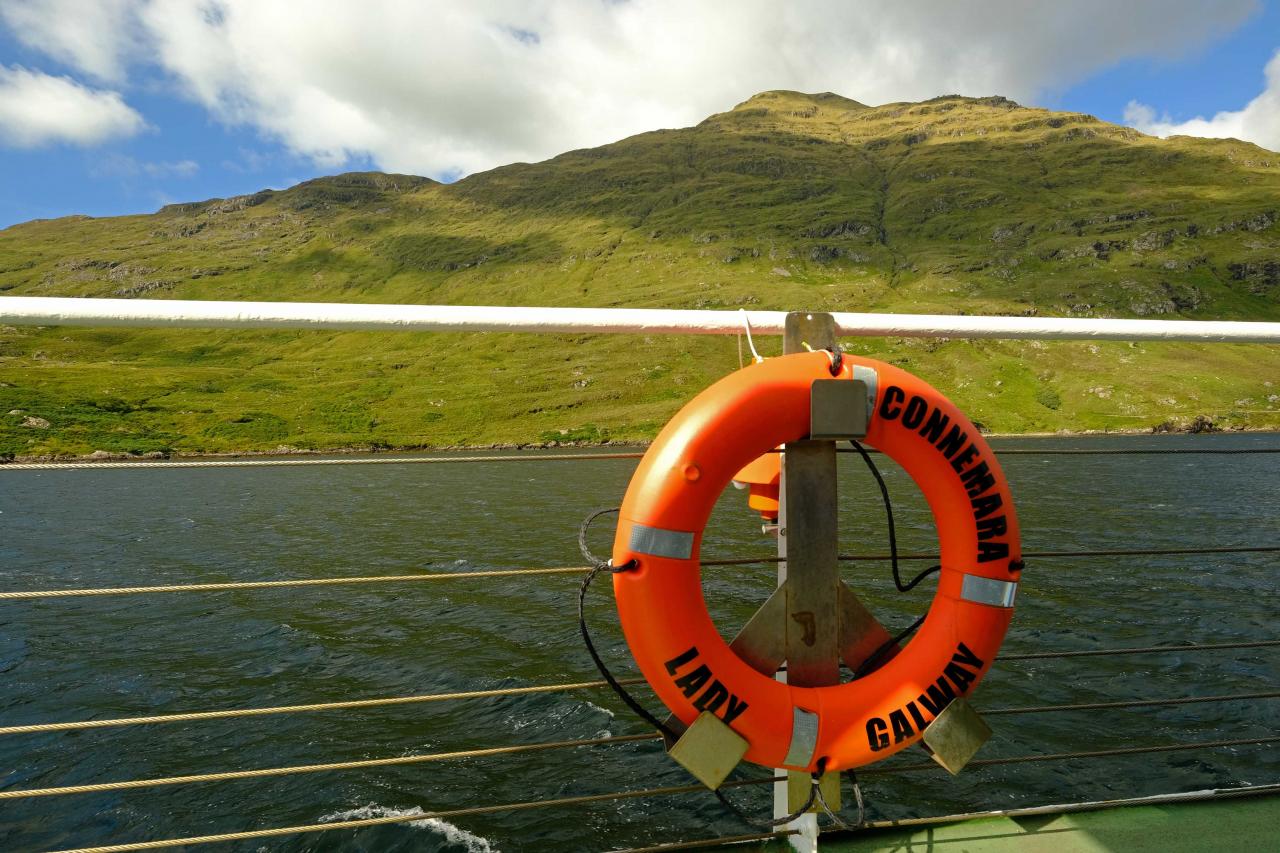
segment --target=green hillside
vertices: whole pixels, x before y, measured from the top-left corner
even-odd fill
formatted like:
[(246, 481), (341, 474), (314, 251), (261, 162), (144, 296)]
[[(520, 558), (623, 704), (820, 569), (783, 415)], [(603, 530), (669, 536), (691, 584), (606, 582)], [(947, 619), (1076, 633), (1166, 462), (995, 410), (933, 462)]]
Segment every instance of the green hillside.
[[(767, 92), (691, 128), (656, 131), (540, 163), (510, 165), (445, 185), (419, 177), (365, 173), (317, 179), (283, 191), (165, 207), (154, 215), (36, 221), (0, 231), (0, 291), (5, 295), (311, 301), (778, 309), (1280, 320), (1280, 155), (1237, 141), (1151, 137), (1083, 115), (1023, 108), (1003, 98), (949, 98), (871, 107), (831, 94)], [(648, 438), (695, 391), (738, 364), (733, 338), (0, 328), (0, 454), (187, 451), (623, 440)], [(1207, 417), (1224, 427), (1280, 427), (1280, 347), (1212, 345), (849, 339), (848, 349), (893, 361), (933, 381), (990, 430), (1142, 429)]]

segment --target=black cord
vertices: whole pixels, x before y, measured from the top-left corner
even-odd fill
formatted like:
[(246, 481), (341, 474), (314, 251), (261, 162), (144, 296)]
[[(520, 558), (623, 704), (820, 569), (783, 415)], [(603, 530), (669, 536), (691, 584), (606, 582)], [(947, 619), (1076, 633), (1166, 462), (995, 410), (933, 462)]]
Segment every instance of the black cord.
[[(850, 440), (850, 444), (859, 453), (879, 487), (885, 511), (889, 540), (893, 579), (898, 591), (904, 593), (911, 590), (927, 577), (941, 570), (940, 564), (933, 566), (919, 573), (907, 583), (902, 582), (900, 573), (895, 524), (893, 515), (891, 499), (885, 482), (875, 463), (862, 445), (855, 440)], [(881, 645), (857, 667), (853, 674), (854, 681), (875, 669), (883, 662), (885, 657), (922, 624), (928, 613), (915, 619), (905, 630)]]
[(613, 571), (611, 560), (602, 560), (594, 555), (590, 550), (587, 541), (588, 532), (592, 523), (599, 517), (610, 514), (616, 514), (620, 512), (621, 507), (599, 509), (592, 512), (581, 523), (578, 536), (578, 542), (581, 553), (591, 566), (598, 568), (608, 568)]
[(860, 455), (879, 487), (885, 511), (888, 531), (893, 578), (898, 591), (903, 592), (909, 591), (919, 584), (924, 578), (940, 570), (942, 566), (936, 565), (919, 573), (909, 582), (904, 584), (901, 578), (898, 557), (896, 530), (890, 496), (885, 482), (875, 463), (865, 449), (858, 441), (850, 439), (850, 444)]
[(581, 583), (578, 601), (578, 616), (580, 632), (588, 652), (602, 677), (620, 698), (632, 711), (670, 739), (678, 737), (668, 726), (650, 713), (617, 681), (599, 655), (590, 636), (585, 616), (585, 599), (591, 583), (600, 571), (618, 573), (633, 570), (638, 563), (633, 560), (619, 567), (612, 566), (611, 561), (603, 561), (591, 554), (586, 539), (591, 523), (600, 516), (619, 512), (620, 508), (609, 508), (593, 512), (584, 519), (579, 532), (579, 543), (582, 554), (593, 566)]
[[(599, 655), (591, 639), (585, 617), (585, 597), (593, 579), (600, 571), (613, 568), (606, 565), (594, 566), (584, 578), (580, 588), (578, 605), (579, 629), (589, 654), (603, 678), (631, 710), (666, 736), (674, 739), (678, 737), (673, 730), (650, 713), (633, 698), (612, 674)], [(624, 571), (628, 569), (613, 571)]]

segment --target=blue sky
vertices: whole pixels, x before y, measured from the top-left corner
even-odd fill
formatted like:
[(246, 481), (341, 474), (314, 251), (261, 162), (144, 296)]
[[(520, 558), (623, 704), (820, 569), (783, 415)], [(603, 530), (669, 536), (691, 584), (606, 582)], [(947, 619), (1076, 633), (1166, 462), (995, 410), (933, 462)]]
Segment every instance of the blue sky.
[(1177, 121), (1211, 115), (1224, 110), (1238, 110), (1262, 92), (1265, 86), (1263, 67), (1280, 48), (1280, 3), (1269, 2), (1227, 35), (1176, 59), (1156, 60), (1144, 58), (1126, 60), (1104, 69), (1056, 96), (1048, 95), (1038, 102), (1039, 106), (1090, 113), (1108, 121), (1123, 123), (1125, 107), (1132, 100), (1159, 106)]
[(829, 89), (872, 104), (949, 93), (1008, 95), (1024, 103), (1087, 113), (1152, 132), (1231, 133), (1280, 150), (1280, 59), (1269, 90), (1265, 69), (1280, 48), (1280, 2), (1102, 2), (1056, 21), (992, 0), (1001, 15), (945, 17), (955, 3), (939, 5), (934, 20), (903, 13), (892, 2), (858, 17), (840, 3), (800, 2), (788, 16), (765, 4), (741, 3), (729, 25), (717, 3), (497, 3), (475, 12), (471, 7), (378, 0), (357, 4), (315, 0), (307, 21), (282, 0), (105, 0), (93, 15), (68, 15), (68, 0), (0, 1), (0, 227), (34, 218), (151, 212), (163, 204), (284, 187), (318, 175), (364, 169), (413, 172), (446, 180), (514, 160), (538, 159), (656, 127), (689, 125), (764, 88)]

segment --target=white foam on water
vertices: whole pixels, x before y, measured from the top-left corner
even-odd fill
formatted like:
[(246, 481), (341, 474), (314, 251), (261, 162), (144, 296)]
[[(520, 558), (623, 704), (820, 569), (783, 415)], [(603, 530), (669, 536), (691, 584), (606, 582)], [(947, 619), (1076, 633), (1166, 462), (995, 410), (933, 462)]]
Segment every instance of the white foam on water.
[(615, 716), (614, 712), (610, 710), (597, 705), (589, 701), (585, 703), (589, 708), (606, 715), (610, 718), (614, 718)]
[[(435, 832), (443, 836), (447, 843), (463, 846), (468, 853), (500, 853), (499, 849), (488, 840), (438, 818), (425, 817), (420, 820), (406, 821), (402, 825)], [(417, 815), (425, 814), (421, 808), (397, 809), (371, 803), (367, 806), (322, 816), (319, 822), (328, 822)]]

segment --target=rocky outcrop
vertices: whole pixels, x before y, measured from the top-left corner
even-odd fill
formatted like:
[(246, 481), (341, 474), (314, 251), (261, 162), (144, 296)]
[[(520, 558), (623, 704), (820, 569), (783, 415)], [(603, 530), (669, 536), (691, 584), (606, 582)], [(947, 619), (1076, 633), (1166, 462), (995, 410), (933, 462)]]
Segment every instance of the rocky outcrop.
[(872, 235), (875, 229), (872, 225), (851, 219), (834, 222), (818, 224), (805, 229), (801, 232), (801, 236), (811, 238), (854, 237), (868, 237)]
[(1267, 294), (1280, 284), (1280, 261), (1250, 261), (1228, 263), (1228, 273), (1233, 281), (1247, 282), (1250, 292), (1257, 294)]

